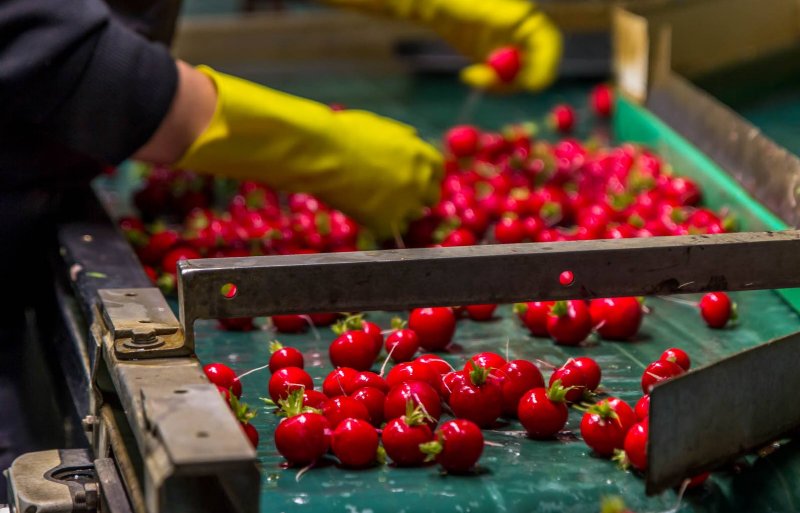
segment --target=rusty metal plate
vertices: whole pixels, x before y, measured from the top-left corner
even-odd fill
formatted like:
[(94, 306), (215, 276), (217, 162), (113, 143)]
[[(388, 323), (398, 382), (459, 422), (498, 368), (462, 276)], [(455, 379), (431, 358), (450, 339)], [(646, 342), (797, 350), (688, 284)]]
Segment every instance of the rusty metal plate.
[(185, 346), (181, 327), (158, 288), (136, 288), (134, 289), (102, 289), (98, 291), (100, 306), (106, 326), (112, 334), (116, 356), (123, 359), (155, 358), (169, 356), (185, 356), (191, 354), (191, 350)]

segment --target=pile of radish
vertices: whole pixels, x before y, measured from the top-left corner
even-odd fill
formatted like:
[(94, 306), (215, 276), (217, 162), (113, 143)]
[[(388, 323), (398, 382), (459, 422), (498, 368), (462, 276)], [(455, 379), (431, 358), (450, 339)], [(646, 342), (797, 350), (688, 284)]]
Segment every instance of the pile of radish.
[[(328, 352), (333, 369), (317, 390), (305, 367), (302, 352), (273, 341), (269, 363), (268, 413), (282, 416), (274, 434), (274, 445), (290, 467), (311, 467), (332, 456), (344, 468), (362, 468), (387, 463), (397, 466), (422, 466), (434, 460), (448, 473), (473, 473), (485, 446), (482, 429), (496, 429), (517, 419), (531, 440), (551, 440), (564, 434), (570, 407), (581, 412), (580, 435), (593, 454), (618, 461), (623, 467), (645, 472), (650, 391), (654, 385), (685, 373), (691, 365), (689, 356), (679, 348), (669, 348), (643, 371), (641, 381), (644, 394), (634, 407), (609, 394), (601, 386), (602, 368), (589, 356), (574, 357), (554, 368), (546, 382), (538, 365), (548, 366), (543, 361), (508, 360), (496, 352), (473, 353), (458, 370), (439, 355), (423, 352), (447, 350), (455, 333), (457, 312), (463, 315), (469, 310), (437, 307), (411, 310), (408, 324), (399, 318), (392, 321), (392, 328), (385, 331), (359, 314), (338, 320)], [(238, 402), (242, 386), (232, 369), (216, 362), (204, 367), (209, 380), (219, 387), (254, 446), (258, 446), (258, 434), (250, 423), (254, 412)], [(630, 308), (635, 302), (622, 301), (623, 311), (635, 311), (635, 329), (641, 320), (641, 310)], [(697, 486), (707, 478), (707, 474), (687, 480), (687, 486)], [(609, 301), (594, 310), (603, 310), (617, 303)]]

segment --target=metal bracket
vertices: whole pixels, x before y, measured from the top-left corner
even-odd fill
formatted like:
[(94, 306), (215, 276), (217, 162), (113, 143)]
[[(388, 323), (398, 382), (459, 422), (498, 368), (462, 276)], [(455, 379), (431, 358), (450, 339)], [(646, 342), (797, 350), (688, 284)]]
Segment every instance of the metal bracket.
[(84, 449), (54, 450), (29, 453), (19, 456), (5, 472), (9, 485), (9, 499), (14, 511), (23, 512), (56, 513), (92, 513), (97, 511), (98, 499), (98, 487), (94, 467), (88, 451)]
[(193, 353), (193, 346), (186, 345), (181, 327), (158, 288), (136, 288), (134, 289), (102, 289), (98, 291), (104, 322), (114, 341), (114, 349), (116, 357), (122, 359), (160, 358), (171, 356), (186, 356)]
[[(399, 310), (411, 307), (625, 296), (676, 294), (718, 290), (754, 290), (800, 286), (800, 231), (771, 232), (570, 242), (551, 244), (521, 244), (304, 255), (191, 260), (178, 262), (178, 283), (180, 315), (187, 346), (194, 347), (193, 324), (198, 319), (257, 316), (292, 313), (336, 311)], [(568, 286), (561, 285), (559, 275), (567, 269), (574, 274), (574, 282)]]
[(654, 387), (651, 394), (646, 490), (648, 494), (653, 494), (680, 483), (685, 477), (711, 470), (736, 457), (763, 446), (796, 428), (800, 423), (800, 401), (796, 401), (796, 391), (800, 386), (800, 373), (796, 372), (797, 356), (800, 352), (800, 332), (768, 342)]

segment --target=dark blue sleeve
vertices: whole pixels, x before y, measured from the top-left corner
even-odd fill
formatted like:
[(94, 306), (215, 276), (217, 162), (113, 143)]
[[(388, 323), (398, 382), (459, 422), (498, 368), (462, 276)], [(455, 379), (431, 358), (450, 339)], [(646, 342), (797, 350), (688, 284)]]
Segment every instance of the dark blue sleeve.
[(0, 101), (2, 105), (0, 123), (6, 127), (24, 126), (65, 147), (91, 158), (114, 164), (130, 156), (149, 139), (167, 113), (177, 86), (177, 70), (174, 60), (162, 44), (149, 42), (113, 18), (107, 6), (99, 0), (1, 0), (0, 5)]

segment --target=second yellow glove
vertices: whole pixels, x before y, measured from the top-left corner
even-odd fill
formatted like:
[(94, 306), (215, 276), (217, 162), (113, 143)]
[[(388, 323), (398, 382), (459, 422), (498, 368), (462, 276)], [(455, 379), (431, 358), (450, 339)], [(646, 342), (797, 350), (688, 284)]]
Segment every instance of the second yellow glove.
[(192, 145), (177, 165), (182, 168), (240, 179), (249, 179), (262, 181), (279, 190), (312, 193), (330, 205), (347, 213), (370, 228), (382, 239), (404, 229), (408, 221), (418, 216), (424, 206), (437, 202), (442, 171), (442, 157), (437, 150), (419, 138), (412, 127), (371, 113), (357, 110), (334, 111), (322, 104), (269, 89), (201, 66), (199, 70), (213, 79), (218, 95), (218, 104), (210, 125)]
[[(459, 51), (476, 63), (462, 71), (462, 79), (470, 85), (483, 89), (508, 89), (519, 88), (534, 91), (543, 89), (555, 80), (562, 51), (562, 39), (559, 31), (549, 18), (531, 0), (325, 0), (329, 4), (346, 7), (408, 19), (429, 26)], [(510, 84), (503, 84), (499, 82), (493, 70), (483, 63), (492, 51), (504, 46), (516, 46), (523, 56), (522, 67), (515, 81)]]

